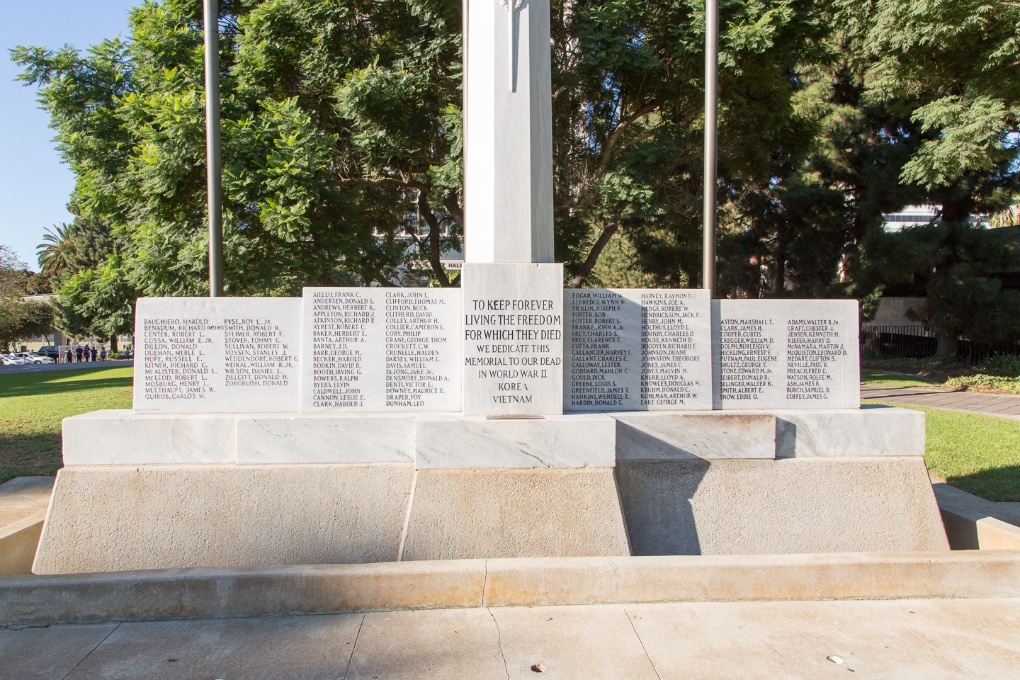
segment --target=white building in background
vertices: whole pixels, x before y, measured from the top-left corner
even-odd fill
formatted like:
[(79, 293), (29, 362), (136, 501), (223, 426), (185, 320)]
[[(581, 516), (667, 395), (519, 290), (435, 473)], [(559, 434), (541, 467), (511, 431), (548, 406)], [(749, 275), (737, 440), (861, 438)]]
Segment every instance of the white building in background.
[(884, 222), (883, 227), (886, 232), (899, 232), (905, 228), (928, 224), (934, 220), (939, 219), (938, 215), (942, 206), (928, 205), (911, 205), (896, 213), (883, 214)]
[[(928, 224), (933, 221), (940, 221), (941, 205), (910, 205), (895, 213), (883, 214), (884, 222), (883, 227), (886, 232), (898, 232), (906, 228)], [(987, 228), (989, 219), (987, 215), (974, 215), (970, 218), (973, 223)]]

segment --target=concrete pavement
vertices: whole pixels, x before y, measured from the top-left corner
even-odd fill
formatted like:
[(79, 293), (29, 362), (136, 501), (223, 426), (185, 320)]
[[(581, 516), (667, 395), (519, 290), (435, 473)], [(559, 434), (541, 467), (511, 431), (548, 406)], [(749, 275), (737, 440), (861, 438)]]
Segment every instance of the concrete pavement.
[(969, 412), (1020, 420), (1020, 396), (978, 393), (974, 392), (953, 392), (878, 386), (860, 385), (861, 399), (870, 399), (964, 412)]
[(473, 680), (522, 678), (633, 679), (786, 678), (1015, 678), (1020, 676), (1020, 599), (698, 603), (459, 609), (317, 616), (82, 625), (0, 630), (0, 678), (14, 680), (33, 678), (62, 680), (139, 678), (160, 679), (192, 678), (309, 680), (321, 678), (357, 680), (436, 678)]

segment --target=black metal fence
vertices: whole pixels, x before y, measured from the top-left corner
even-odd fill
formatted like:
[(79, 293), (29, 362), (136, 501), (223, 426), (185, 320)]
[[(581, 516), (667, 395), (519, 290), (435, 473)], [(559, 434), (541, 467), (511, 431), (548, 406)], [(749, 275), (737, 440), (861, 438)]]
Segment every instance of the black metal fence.
[[(870, 325), (862, 327), (860, 335), (860, 349), (862, 358), (904, 358), (923, 359), (935, 356), (938, 349), (938, 340), (934, 333), (919, 325), (911, 326), (876, 326)], [(962, 337), (958, 339), (957, 360), (969, 365), (981, 364), (995, 354), (1020, 355), (1020, 340), (1011, 342), (991, 343), (972, 341)]]

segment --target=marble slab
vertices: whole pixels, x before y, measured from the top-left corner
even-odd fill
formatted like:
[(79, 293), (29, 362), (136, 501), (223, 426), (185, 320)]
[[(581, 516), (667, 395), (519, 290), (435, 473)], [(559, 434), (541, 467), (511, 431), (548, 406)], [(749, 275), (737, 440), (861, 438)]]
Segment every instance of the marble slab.
[(611, 467), (615, 465), (615, 421), (604, 414), (582, 414), (521, 418), (494, 418), (482, 416), (462, 416), (450, 414), (418, 415), (415, 425), (415, 465), (417, 469), (500, 468), (556, 468)]
[(409, 463), (414, 461), (414, 414), (356, 414), (347, 413), (336, 415), (265, 415), (236, 418), (236, 457), (238, 465), (255, 464), (283, 464), (366, 463)]
[(916, 411), (880, 405), (865, 405), (858, 409), (844, 409), (805, 411), (776, 411), (776, 455), (781, 458), (840, 457), (925, 456), (925, 413)]
[(618, 461), (676, 460), (693, 459), (768, 459), (776, 457), (777, 418), (772, 414), (765, 412), (733, 412), (713, 411), (693, 413), (689, 412), (645, 412), (615, 413), (611, 415), (617, 423), (616, 444)]
[(459, 411), (461, 403), (460, 378), (460, 291), (456, 289), (402, 288), (365, 288), (305, 288), (303, 298), (303, 352), (308, 359), (303, 364), (301, 380), (301, 410), (307, 412), (344, 412), (388, 411), (407, 412)]
[(713, 324), (713, 408), (718, 409), (826, 409), (859, 407), (859, 335), (858, 304), (856, 300), (716, 300), (712, 302)]
[(299, 352), (301, 329), (301, 300), (296, 298), (141, 298), (137, 301), (135, 335), (136, 355), (134, 387), (134, 411), (141, 413), (243, 413), (297, 411), (299, 406)]
[(101, 410), (66, 418), (62, 422), (63, 460), (65, 466), (86, 465), (166, 465), (233, 464), (235, 460), (235, 436), (234, 417), (229, 415), (182, 414), (138, 414), (128, 410)]
[(565, 342), (564, 347), (564, 411), (711, 410), (712, 404), (711, 310), (709, 293), (704, 290), (605, 289), (566, 289), (564, 293)]
[(463, 413), (469, 415), (559, 415), (563, 409), (563, 266), (559, 264), (514, 264), (465, 262), (462, 274), (463, 308)]

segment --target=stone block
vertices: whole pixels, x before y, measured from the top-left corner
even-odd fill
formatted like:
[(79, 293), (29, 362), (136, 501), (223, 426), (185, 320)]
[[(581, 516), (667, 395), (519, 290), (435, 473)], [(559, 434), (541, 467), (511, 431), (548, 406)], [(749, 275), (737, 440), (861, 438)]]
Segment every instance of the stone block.
[(483, 416), (419, 415), (415, 424), (415, 466), (419, 469), (462, 468), (555, 468), (612, 467), (615, 463), (615, 421), (604, 414), (580, 414), (526, 418), (487, 418)]
[(136, 302), (136, 354), (133, 410), (142, 413), (239, 413), (297, 411), (299, 406), (299, 351), (301, 336), (301, 300), (296, 298), (141, 298)]
[(821, 458), (765, 460), (697, 460), (618, 462), (616, 474), (633, 555), (733, 555), (921, 550), (949, 550), (946, 538), (923, 458), (892, 457), (888, 458)]
[(236, 466), (70, 467), (60, 470), (33, 569), (35, 574), (51, 574), (215, 566), (250, 567), (290, 564), (327, 564), (396, 561), (414, 470), (409, 464)]
[(414, 461), (415, 415), (392, 414), (294, 415), (283, 414), (272, 416), (239, 417), (236, 421), (237, 464), (338, 463), (409, 463)]
[(776, 418), (770, 413), (717, 412), (694, 413), (650, 412), (616, 413), (610, 415), (616, 422), (616, 443), (617, 461), (746, 458), (774, 458), (776, 453)]
[(925, 413), (906, 409), (874, 405), (866, 405), (861, 408), (818, 411), (776, 411), (776, 457), (861, 457), (884, 456), (923, 456), (925, 452)]
[(63, 419), (63, 458), (65, 466), (91, 465), (226, 464), (235, 462), (235, 419), (232, 415), (168, 414), (138, 414), (128, 410), (102, 410)]
[(462, 270), (463, 318), (463, 414), (470, 415), (559, 415), (563, 413), (563, 264), (519, 264), (466, 262)]
[(582, 469), (530, 470), (417, 470), (415, 485), (402, 552), (402, 560), (440, 560), (500, 557), (629, 555), (629, 546), (615, 483), (611, 468), (586, 468)]

